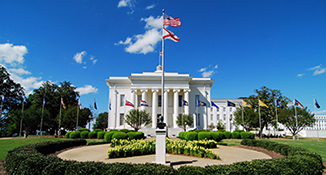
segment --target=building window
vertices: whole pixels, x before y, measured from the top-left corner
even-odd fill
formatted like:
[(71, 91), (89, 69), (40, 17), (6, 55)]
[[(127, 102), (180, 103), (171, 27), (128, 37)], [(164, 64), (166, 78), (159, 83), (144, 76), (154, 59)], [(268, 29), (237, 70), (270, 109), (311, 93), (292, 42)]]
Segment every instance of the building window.
[(124, 113), (120, 113), (120, 125), (124, 125)]
[[(197, 126), (200, 126), (200, 114), (199, 113), (196, 115), (197, 119)], [(197, 127), (197, 129), (198, 129), (198, 128)]]
[(226, 108), (227, 107), (223, 107), (223, 112), (225, 112)]
[(200, 95), (195, 95), (195, 106), (197, 107), (198, 106), (199, 96)]
[(219, 114), (217, 114), (217, 120), (219, 120)]
[(182, 107), (183, 102), (182, 104), (183, 100), (182, 95), (179, 95), (179, 99), (178, 97), (179, 101), (178, 99), (179, 107)]
[(213, 114), (211, 114), (211, 122), (213, 119)]
[(137, 98), (138, 96), (138, 101), (137, 99), (138, 103), (137, 106), (139, 107), (141, 103), (140, 102), (142, 98), (142, 95), (138, 95)]
[(122, 94), (120, 96), (120, 106), (124, 106), (125, 102), (125, 96), (126, 95)]
[(226, 118), (226, 114), (224, 114), (223, 119), (225, 122)]
[(162, 96), (160, 95), (158, 95), (158, 107), (161, 107), (162, 105)]

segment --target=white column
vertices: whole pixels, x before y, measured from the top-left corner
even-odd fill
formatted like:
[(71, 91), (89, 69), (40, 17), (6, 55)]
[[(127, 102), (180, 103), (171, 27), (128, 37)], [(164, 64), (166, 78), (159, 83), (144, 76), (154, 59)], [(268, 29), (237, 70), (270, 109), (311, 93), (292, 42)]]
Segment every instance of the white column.
[(152, 101), (152, 128), (156, 128), (157, 122), (157, 115), (158, 101), (158, 97), (157, 92), (158, 94), (158, 89), (152, 89), (153, 94)]
[(187, 101), (188, 102), (188, 106), (185, 106), (184, 109), (184, 114), (188, 115), (189, 114), (189, 92), (192, 90), (188, 89), (185, 89), (184, 91), (185, 97), (185, 101)]
[(165, 122), (167, 126), (169, 126), (168, 121), (168, 95), (169, 89), (165, 89), (164, 92), (164, 115), (163, 113), (164, 119), (164, 124)]
[(136, 105), (135, 100), (135, 92), (138, 90), (134, 89), (131, 89), (131, 104), (132, 102), (135, 106)]
[(175, 89), (173, 90), (174, 94), (174, 107), (173, 122), (173, 126), (174, 128), (178, 128), (176, 121), (177, 121), (177, 117), (179, 116), (179, 95), (180, 89)]
[(217, 117), (217, 108), (212, 106), (213, 110), (213, 124), (215, 127), (216, 129), (217, 127), (217, 122), (218, 124)]
[[(203, 120), (204, 124), (204, 129), (207, 129), (208, 117), (207, 107), (210, 106), (210, 102), (209, 100), (207, 105), (206, 103), (206, 106), (204, 108)], [(204, 86), (205, 99), (208, 100), (207, 97), (207, 95), (206, 86)]]
[[(142, 96), (142, 100), (146, 101), (146, 95), (147, 89), (143, 89), (141, 90)], [(141, 110), (146, 110), (146, 107), (145, 106), (141, 106)]]

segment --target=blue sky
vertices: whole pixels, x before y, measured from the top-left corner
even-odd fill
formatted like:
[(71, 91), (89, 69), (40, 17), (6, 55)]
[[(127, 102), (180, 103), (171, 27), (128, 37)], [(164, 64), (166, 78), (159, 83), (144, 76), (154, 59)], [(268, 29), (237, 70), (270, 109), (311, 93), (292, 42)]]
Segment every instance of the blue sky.
[(81, 104), (88, 108), (96, 97), (98, 112), (108, 111), (108, 98), (109, 90), (104, 80), (112, 76), (128, 76), (132, 73), (153, 72), (159, 63), (159, 52), (161, 48), (161, 24), (162, 8), (169, 16), (181, 18), (182, 26), (167, 28), (181, 39), (178, 43), (169, 40), (165, 41), (165, 71), (172, 72), (186, 73), (196, 77), (209, 77), (215, 80), (211, 92), (211, 98), (235, 98), (247, 96), (254, 94), (254, 90), (264, 86), (280, 90), (286, 96), (292, 99), (296, 97), (303, 105), (308, 106), (310, 110), (314, 112), (313, 95), (321, 106), (317, 113), (326, 113), (326, 95), (325, 91), (326, 83), (326, 1), (322, 0), (308, 1), (294, 0), (275, 0), (271, 1), (247, 0), (190, 1), (188, 2), (167, 0), (163, 1), (145, 0), (100, 0), (96, 1), (86, 0), (53, 1), (35, 0), (31, 1), (3, 0), (0, 6), (0, 64), (6, 67), (15, 81), (21, 83), (25, 88), (27, 94), (47, 80), (56, 83), (69, 80), (76, 87), (81, 94)]

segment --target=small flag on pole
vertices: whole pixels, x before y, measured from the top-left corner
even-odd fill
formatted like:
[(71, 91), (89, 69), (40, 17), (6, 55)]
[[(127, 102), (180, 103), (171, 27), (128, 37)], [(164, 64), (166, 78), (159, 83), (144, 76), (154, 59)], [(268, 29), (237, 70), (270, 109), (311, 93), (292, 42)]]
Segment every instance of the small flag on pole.
[(211, 106), (216, 107), (218, 110), (219, 108), (212, 100), (211, 102)]
[(317, 101), (318, 100), (314, 99), (315, 100), (315, 104), (316, 108), (320, 108), (320, 106)]
[(146, 101), (145, 100), (141, 100), (140, 103), (141, 106), (145, 106), (148, 107), (148, 105)]
[(180, 41), (180, 39), (170, 31), (163, 27), (163, 39), (169, 39), (176, 42)]
[(45, 98), (43, 98), (43, 104), (46, 105)]
[(2, 102), (6, 102), (6, 99), (4, 95), (2, 95), (1, 99), (2, 97)]
[(97, 109), (97, 107), (95, 97), (94, 99), (94, 109), (98, 110)]
[(24, 95), (23, 100), (24, 101), (22, 102), (27, 103), (27, 99)]
[(298, 100), (294, 99), (294, 105), (299, 106), (302, 108), (304, 108), (304, 107)]
[(203, 102), (198, 100), (198, 106), (206, 106), (206, 103)]
[(231, 107), (235, 107), (235, 103), (231, 102), (227, 100), (227, 106)]
[(62, 97), (61, 99), (61, 103), (63, 108), (66, 109), (65, 103), (64, 102)]
[(243, 100), (243, 106), (246, 107), (247, 107), (251, 108), (252, 106), (247, 102)]
[(134, 107), (134, 106), (131, 102), (130, 103), (127, 99), (125, 105), (128, 106)]
[(183, 101), (183, 106), (189, 106), (188, 102), (184, 100)]
[(174, 27), (179, 27), (181, 26), (181, 22), (179, 17), (175, 18), (172, 18), (172, 17), (165, 14), (163, 16), (163, 25), (166, 26), (170, 25)]
[(260, 100), (259, 101), (259, 106), (263, 106), (267, 108), (269, 107), (265, 104), (265, 103)]

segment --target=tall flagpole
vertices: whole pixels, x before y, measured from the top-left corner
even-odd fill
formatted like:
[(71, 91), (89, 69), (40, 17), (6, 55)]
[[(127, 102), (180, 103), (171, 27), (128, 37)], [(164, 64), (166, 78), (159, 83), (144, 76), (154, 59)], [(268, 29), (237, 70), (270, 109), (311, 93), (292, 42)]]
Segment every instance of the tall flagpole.
[(260, 106), (260, 101), (258, 96), (258, 100), (259, 112), (259, 123), (260, 129), (259, 127), (260, 133), (260, 139), (262, 139), (262, 132), (261, 123), (261, 119)]
[[(317, 122), (317, 127), (316, 125), (317, 133), (317, 138), (319, 142), (319, 133), (318, 124), (318, 120)], [(315, 103), (314, 107), (315, 111), (315, 116), (316, 114), (316, 103), (315, 105), (316, 101), (314, 96), (313, 99), (314, 97), (314, 105)]]
[(276, 117), (276, 132), (278, 136), (278, 140), (279, 139), (278, 126), (278, 115), (277, 111), (278, 113), (277, 108), (277, 99), (275, 99), (275, 103)]
[(79, 114), (79, 110), (80, 106), (79, 108), (80, 104), (80, 97), (78, 100), (77, 110), (77, 114), (76, 127), (76, 132), (78, 128), (78, 122)]
[[(295, 112), (296, 126), (297, 131), (298, 130), (298, 126), (297, 115), (296, 104), (296, 100), (294, 96), (294, 104)], [(296, 134), (294, 137), (294, 141), (296, 136)], [(299, 135), (298, 138), (299, 140)]]
[(59, 124), (58, 133), (58, 137), (59, 137), (61, 133), (60, 134), (61, 122), (61, 116), (62, 106), (62, 102), (63, 100), (61, 96), (60, 106), (59, 117)]
[[(164, 122), (165, 122), (167, 126), (169, 124), (165, 121), (169, 121), (167, 120), (167, 116), (164, 116), (168, 114), (164, 114), (164, 69), (165, 71), (164, 66), (164, 58), (165, 54), (164, 47), (164, 41), (163, 37), (164, 33), (164, 28), (163, 30), (164, 26), (162, 22), (162, 79), (161, 77), (162, 82), (160, 83), (162, 83), (162, 87), (161, 102), (161, 114), (164, 118)], [(163, 18), (164, 16), (165, 11), (163, 8), (162, 13), (163, 11)]]
[(21, 138), (22, 126), (23, 117), (24, 105), (24, 98), (23, 96), (22, 105), (22, 114), (20, 123), (20, 127), (19, 138)]
[(42, 115), (41, 118), (40, 131), (40, 138), (42, 135), (42, 128), (43, 118), (44, 110), (45, 100), (45, 96), (43, 99)]
[(242, 103), (242, 117), (243, 129), (245, 128), (244, 121), (244, 107)]

